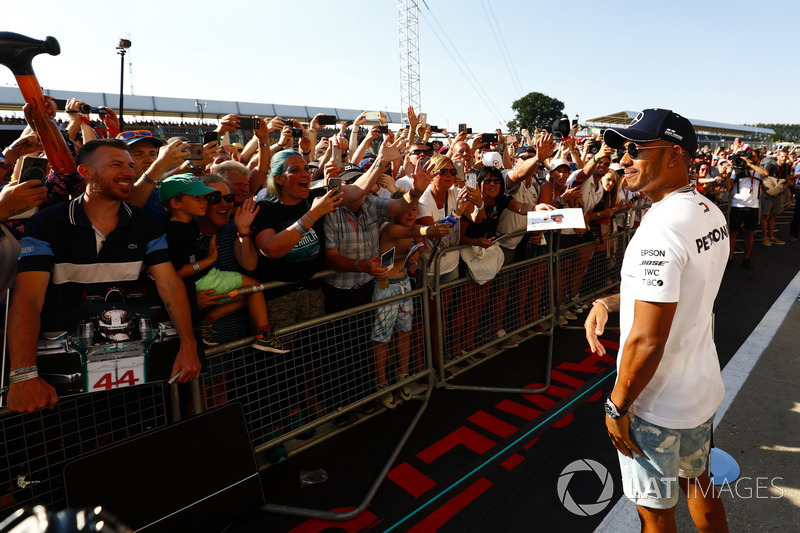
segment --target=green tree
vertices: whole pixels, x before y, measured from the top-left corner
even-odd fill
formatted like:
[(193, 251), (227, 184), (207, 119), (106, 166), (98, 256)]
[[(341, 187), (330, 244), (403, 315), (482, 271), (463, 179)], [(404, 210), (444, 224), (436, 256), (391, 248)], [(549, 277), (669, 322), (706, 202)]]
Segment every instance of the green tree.
[(784, 141), (793, 142), (800, 142), (800, 124), (767, 124), (759, 123), (756, 127), (763, 128), (769, 128), (774, 130), (775, 134), (769, 136), (769, 141), (772, 142)]
[(508, 127), (511, 132), (516, 132), (526, 128), (533, 133), (534, 128), (545, 129), (549, 130), (554, 120), (563, 116), (564, 103), (557, 99), (552, 98), (542, 93), (536, 92), (532, 92), (513, 102), (511, 106), (516, 113), (516, 117), (508, 123)]

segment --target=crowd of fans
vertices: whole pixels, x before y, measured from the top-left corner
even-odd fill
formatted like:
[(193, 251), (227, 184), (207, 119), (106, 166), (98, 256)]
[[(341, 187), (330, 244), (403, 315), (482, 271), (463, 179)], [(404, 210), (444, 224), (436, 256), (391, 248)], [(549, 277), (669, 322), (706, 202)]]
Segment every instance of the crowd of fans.
[[(519, 324), (502, 324), (508, 284), (474, 273), (456, 253), (445, 253), (437, 264), (431, 262), (436, 253), (458, 245), (469, 245), (488, 262), (495, 253), (495, 267), (543, 255), (551, 243), (563, 249), (585, 244), (561, 266), (570, 273), (557, 296), (559, 325), (575, 319), (583, 309), (584, 278), (595, 255), (616, 261), (611, 235), (637, 224), (650, 201), (627, 189), (621, 162), (625, 154), (603, 144), (599, 135), (578, 139), (576, 125), (567, 137), (545, 131), (483, 134), (436, 132), (409, 108), (409, 124), (393, 132), (382, 113), (362, 113), (354, 122), (326, 128), (332, 117), (317, 115), (308, 124), (281, 118), (225, 116), (200, 146), (183, 137), (160, 139), (149, 128), (120, 131), (117, 116), (109, 109), (94, 120), (80, 111), (82, 102), (72, 99), (65, 105), (70, 119), (63, 127), (69, 148), (76, 158), (92, 140), (121, 139), (134, 178), (123, 200), (156, 218), (166, 234), (172, 267), (184, 281), (203, 344), (211, 346), (257, 334), (255, 347), (279, 355), (288, 352), (272, 332), (307, 320), (409, 292), (423, 262), (431, 266), (427, 274), (443, 282), (471, 274), (477, 282), (462, 292), (469, 307), (492, 309), (498, 334), (536, 322), (545, 272), (530, 269), (520, 281)], [(775, 218), (798, 192), (799, 160), (793, 151), (760, 152), (736, 140), (730, 148), (711, 150), (704, 146), (697, 154), (692, 177), (697, 188), (714, 201), (731, 203), (731, 244), (740, 230), (746, 232), (744, 266), (749, 269), (754, 232), (761, 223), (764, 246), (785, 244), (775, 232)], [(34, 176), (26, 157), (48, 157), (31, 126), (3, 152), (0, 197), (0, 281), (4, 290), (12, 285), (26, 220), (49, 207), (81, 196), (86, 188), (83, 170), (66, 176), (51, 169)], [(359, 382), (365, 395), (408, 377), (413, 313), (411, 300), (400, 300), (377, 309), (372, 326), (352, 329), (353, 341), (372, 343), (373, 359), (347, 362), (348, 379)], [(280, 406), (295, 426), (303, 409), (332, 410), (342, 403), (334, 390), (320, 394), (299, 370), (314, 353), (295, 354), (295, 372), (287, 371), (285, 386), (298, 391), (306, 403)], [(525, 230), (528, 211), (582, 208), (587, 227), (546, 233), (506, 234)], [(474, 350), (477, 318), (453, 321), (454, 339), (445, 349), (458, 353)], [(245, 145), (230, 142), (230, 134), (245, 128), (245, 121), (254, 135)], [(248, 286), (275, 281), (288, 282), (266, 291), (240, 295)], [(797, 241), (800, 222), (796, 203), (789, 239)], [(385, 391), (380, 400), (389, 409), (396, 405), (394, 394)], [(327, 371), (335, 372), (341, 355), (329, 354)], [(387, 360), (396, 352), (395, 376), (387, 375)], [(397, 391), (402, 400), (411, 397), (409, 387)], [(328, 269), (334, 273), (320, 279), (314, 275)]]

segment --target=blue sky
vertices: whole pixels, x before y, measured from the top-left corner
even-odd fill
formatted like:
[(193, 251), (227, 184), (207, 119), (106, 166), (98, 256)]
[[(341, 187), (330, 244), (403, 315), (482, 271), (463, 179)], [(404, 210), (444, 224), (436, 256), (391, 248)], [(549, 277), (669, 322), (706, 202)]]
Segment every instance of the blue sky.
[[(800, 17), (800, 3), (792, 1), (624, 1), (620, 0), (563, 2), (475, 0), (447, 1), (420, 1), (421, 106), (432, 124), (454, 129), (460, 121), (486, 132), (513, 118), (511, 102), (530, 91), (539, 91), (564, 102), (567, 114), (584, 119), (627, 109), (665, 107), (691, 118), (734, 123), (800, 123), (798, 54), (793, 36)], [(33, 63), (39, 81), (45, 88), (118, 93), (120, 63), (115, 48), (119, 38), (127, 36), (134, 43), (129, 52), (133, 75), (126, 66), (125, 92), (134, 94), (355, 108), (400, 110), (397, 6), (395, 0), (287, 1), (190, 1), (135, 2), (26, 0), (24, 9), (6, 10), (1, 28), (41, 39), (50, 34), (61, 42), (61, 56), (38, 56)], [(14, 85), (10, 71), (0, 67), (0, 85)], [(511, 52), (509, 66), (503, 59), (502, 45)], [(487, 96), (480, 97), (472, 85), (480, 86)], [(493, 31), (495, 20), (503, 32)]]

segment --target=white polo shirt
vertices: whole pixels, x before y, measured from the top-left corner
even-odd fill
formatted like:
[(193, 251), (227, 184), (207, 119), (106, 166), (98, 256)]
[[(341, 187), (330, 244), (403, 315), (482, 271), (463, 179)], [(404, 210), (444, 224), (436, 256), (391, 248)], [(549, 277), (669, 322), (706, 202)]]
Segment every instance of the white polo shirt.
[(618, 369), (625, 356), (625, 343), (633, 325), (635, 301), (656, 302), (678, 302), (675, 314), (662, 358), (654, 376), (630, 408), (631, 412), (652, 423), (674, 429), (693, 428), (708, 420), (717, 409), (724, 395), (719, 363), (712, 333), (712, 309), (725, 268), (730, 246), (726, 221), (719, 209), (709, 200), (695, 191), (684, 191), (670, 194), (649, 210), (626, 250), (621, 273), (621, 351), (618, 358)]

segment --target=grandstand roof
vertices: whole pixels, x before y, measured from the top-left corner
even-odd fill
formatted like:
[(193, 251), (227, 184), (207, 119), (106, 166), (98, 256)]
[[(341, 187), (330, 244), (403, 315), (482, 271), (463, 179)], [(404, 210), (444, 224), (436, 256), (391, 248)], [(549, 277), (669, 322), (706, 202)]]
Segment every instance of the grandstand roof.
[[(135, 95), (124, 95), (124, 111), (126, 115), (135, 115), (198, 118), (202, 115), (209, 119), (233, 113), (245, 116), (280, 117), (309, 120), (319, 113), (334, 115), (341, 120), (353, 120), (364, 110), (327, 107), (288, 105), (282, 104), (245, 102)], [(95, 107), (105, 106), (115, 109), (119, 108), (119, 94), (55, 90), (44, 90), (45, 94), (61, 99), (77, 98)], [(17, 87), (0, 87), (0, 109), (19, 111), (25, 102)], [(400, 112), (387, 111), (388, 123), (400, 123), (402, 120)]]
[[(697, 133), (709, 133), (725, 135), (748, 135), (760, 134), (764, 135), (775, 134), (774, 130), (767, 128), (761, 128), (736, 124), (731, 124), (694, 119), (689, 118)], [(590, 119), (586, 121), (592, 125), (629, 125), (638, 114), (638, 111), (631, 111), (627, 110), (609, 114)]]

